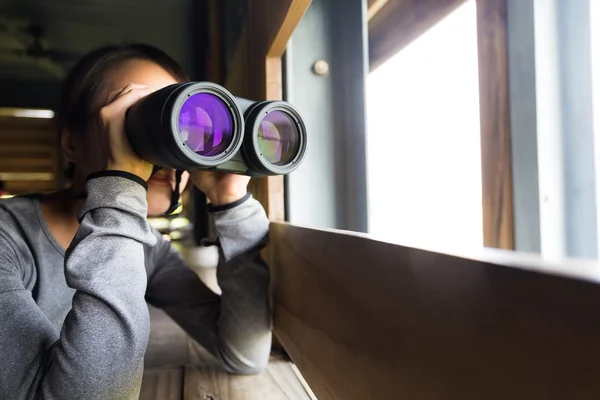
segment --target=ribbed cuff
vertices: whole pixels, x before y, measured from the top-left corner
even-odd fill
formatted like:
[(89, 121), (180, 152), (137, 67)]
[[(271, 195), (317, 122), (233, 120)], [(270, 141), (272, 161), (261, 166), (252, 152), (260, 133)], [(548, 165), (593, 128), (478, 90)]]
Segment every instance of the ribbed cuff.
[(86, 213), (94, 209), (103, 208), (107, 208), (118, 209), (137, 216), (145, 220), (147, 215), (147, 202), (146, 198), (147, 192), (141, 183), (135, 179), (119, 174), (114, 174), (115, 171), (105, 171), (109, 174), (95, 174), (88, 179), (85, 185), (87, 196), (85, 203), (79, 211), (78, 216), (80, 222)]
[(113, 176), (125, 178), (135, 182), (141, 185), (147, 192), (148, 188), (148, 183), (138, 176), (134, 174), (128, 172), (117, 170), (105, 170), (103, 171), (98, 171), (91, 174), (87, 176), (86, 182), (92, 179), (102, 177)]
[(234, 202), (222, 205), (216, 206), (214, 206), (210, 204), (208, 204), (207, 208), (207, 212), (211, 213), (220, 212), (232, 209), (242, 204), (248, 200), (251, 196), (251, 192), (248, 192), (245, 196), (238, 200)]

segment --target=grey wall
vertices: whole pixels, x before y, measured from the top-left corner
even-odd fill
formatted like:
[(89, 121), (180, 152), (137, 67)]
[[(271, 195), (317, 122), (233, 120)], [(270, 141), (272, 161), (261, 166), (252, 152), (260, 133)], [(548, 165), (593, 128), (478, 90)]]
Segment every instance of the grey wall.
[(508, 25), (513, 169), (516, 249), (520, 251), (537, 252), (552, 258), (571, 257), (597, 259), (597, 209), (594, 140), (590, 29), (590, 0), (508, 0)]
[(508, 37), (511, 119), (512, 160), (514, 208), (515, 246), (518, 251), (541, 252), (539, 194), (538, 177), (536, 97), (535, 47), (534, 26), (534, 7), (533, 0), (508, 0)]
[(563, 115), (564, 158), (566, 167), (564, 173), (566, 195), (565, 202), (566, 230), (566, 242), (568, 254), (575, 257), (597, 258), (597, 211), (593, 114), (590, 3), (597, 0), (571, 0), (558, 2), (559, 33), (562, 107)]
[[(286, 178), (287, 219), (293, 223), (323, 228), (334, 228), (367, 232), (366, 154), (365, 143), (366, 124), (365, 119), (365, 79), (368, 71), (366, 33), (366, 1), (360, 0), (331, 1), (325, 0), (314, 0), (294, 33), (286, 53), (286, 99), (297, 107), (305, 120), (308, 132), (308, 142), (306, 158), (301, 167)], [(319, 76), (313, 72), (313, 65), (318, 59), (329, 63), (330, 71), (328, 76)]]

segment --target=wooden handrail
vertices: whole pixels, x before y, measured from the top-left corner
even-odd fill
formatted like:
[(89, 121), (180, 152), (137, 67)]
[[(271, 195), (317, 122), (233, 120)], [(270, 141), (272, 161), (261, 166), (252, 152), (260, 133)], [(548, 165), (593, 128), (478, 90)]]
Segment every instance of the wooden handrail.
[(595, 263), (572, 261), (549, 263), (535, 257), (497, 250), (482, 251), (473, 257), (452, 255), (391, 244), (341, 232), (310, 229), (274, 222), (271, 226), (270, 260), (275, 333), (319, 399), (503, 399), (594, 399), (600, 392), (600, 347), (597, 342), (600, 337), (600, 266)]

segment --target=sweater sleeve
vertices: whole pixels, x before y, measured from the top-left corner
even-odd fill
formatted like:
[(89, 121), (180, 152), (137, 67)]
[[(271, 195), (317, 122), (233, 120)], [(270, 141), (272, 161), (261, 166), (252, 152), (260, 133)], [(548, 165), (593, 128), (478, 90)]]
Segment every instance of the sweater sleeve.
[(146, 221), (146, 192), (143, 186), (123, 176), (99, 176), (86, 183), (88, 197), (78, 216), (80, 227), (66, 254), (64, 267), (67, 284), (76, 291), (72, 301), (72, 308), (65, 320), (61, 332), (56, 332), (23, 285), (21, 274), (23, 258), (14, 241), (0, 230), (0, 344), (3, 354), (0, 358), (0, 398), (85, 399), (138, 399), (143, 369), (143, 358), (149, 335), (149, 318), (144, 296), (147, 281), (144, 263), (144, 245), (153, 245), (157, 241)]
[(198, 342), (217, 358), (225, 369), (232, 373), (251, 374), (261, 372), (267, 364), (271, 346), (269, 295), (269, 273), (267, 265), (260, 256), (260, 252), (267, 243), (269, 222), (260, 203), (249, 196), (243, 203), (232, 208), (211, 212), (217, 235), (220, 252), (220, 260), (217, 269), (217, 279), (222, 292), (221, 296), (215, 294), (191, 271), (177, 251), (167, 242), (160, 239), (158, 245), (153, 249), (156, 253), (156, 267), (150, 279), (147, 294), (148, 302), (164, 310)]

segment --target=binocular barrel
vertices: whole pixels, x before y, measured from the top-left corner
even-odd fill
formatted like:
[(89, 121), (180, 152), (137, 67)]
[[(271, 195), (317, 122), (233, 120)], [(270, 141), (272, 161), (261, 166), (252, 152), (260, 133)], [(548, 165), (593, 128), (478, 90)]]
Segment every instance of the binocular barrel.
[(209, 169), (224, 171), (257, 177), (288, 174), (297, 168), (304, 158), (307, 140), (306, 129), (301, 117), (294, 107), (283, 101), (269, 101), (257, 102), (235, 97), (223, 87), (210, 82), (191, 82), (170, 85), (143, 98), (128, 110), (126, 117), (126, 132), (132, 148), (140, 157), (156, 166), (182, 170)]

